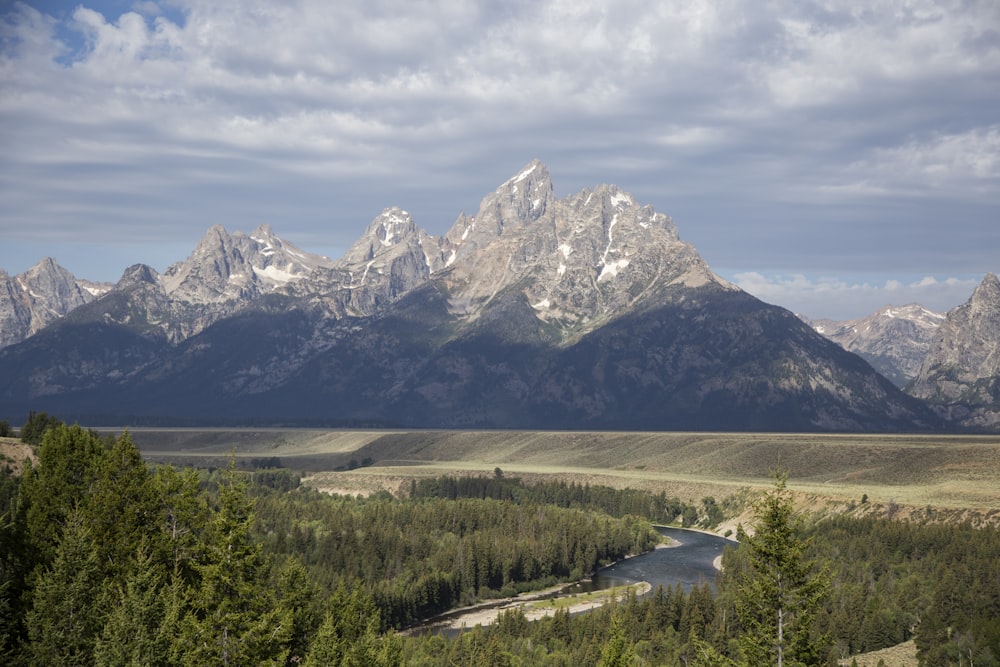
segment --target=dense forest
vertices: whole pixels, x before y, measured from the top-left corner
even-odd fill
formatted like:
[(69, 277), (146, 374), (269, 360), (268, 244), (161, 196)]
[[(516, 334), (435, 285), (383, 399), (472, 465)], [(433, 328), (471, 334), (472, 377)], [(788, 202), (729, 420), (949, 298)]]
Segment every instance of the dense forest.
[(686, 665), (770, 665), (779, 653), (785, 665), (826, 665), (853, 654), (915, 639), (922, 665), (1000, 665), (1000, 530), (842, 515), (815, 521), (794, 512), (782, 478), (757, 504), (757, 530), (727, 554), (716, 588), (664, 589), (578, 616), (565, 612), (531, 623), (519, 612), (506, 612), (497, 624), (450, 636), (431, 634), (402, 636), (396, 630), (455, 606), (580, 578), (603, 564), (651, 548), (658, 539), (651, 522), (710, 523), (720, 518), (720, 505), (707, 498), (697, 508), (661, 494), (556, 483), (528, 485), (497, 470), (493, 476), (415, 481), (405, 499), (383, 494), (364, 499), (324, 495), (302, 486), (290, 470), (185, 470), (145, 464), (127, 432), (112, 440), (39, 414), (21, 429), (21, 438), (36, 445), (37, 462), (16, 475), (0, 462), (0, 663), (15, 665)]

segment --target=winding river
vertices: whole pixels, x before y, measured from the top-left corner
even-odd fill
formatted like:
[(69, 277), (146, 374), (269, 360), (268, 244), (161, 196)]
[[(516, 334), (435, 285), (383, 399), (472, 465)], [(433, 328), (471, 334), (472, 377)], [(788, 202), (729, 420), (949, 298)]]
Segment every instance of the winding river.
[(583, 592), (643, 581), (650, 583), (655, 591), (658, 586), (673, 587), (680, 583), (688, 591), (696, 585), (707, 583), (713, 586), (717, 571), (713, 562), (721, 555), (726, 546), (735, 546), (738, 542), (711, 534), (687, 529), (657, 526), (660, 533), (680, 545), (663, 549), (659, 549), (624, 560), (599, 570), (589, 582), (582, 582), (567, 590), (568, 593)]
[[(632, 557), (598, 570), (591, 579), (564, 587), (542, 597), (561, 597), (647, 581), (654, 591), (658, 586), (673, 587), (679, 584), (689, 591), (692, 587), (708, 583), (713, 589), (716, 573), (715, 562), (722, 554), (726, 546), (736, 546), (735, 541), (707, 533), (686, 529), (658, 526), (657, 530), (671, 541), (672, 546), (658, 549)], [(455, 610), (416, 625), (407, 631), (416, 634), (438, 631), (453, 634), (461, 631), (460, 627), (470, 627), (479, 622), (485, 623), (497, 614), (499, 608), (511, 605), (509, 600), (477, 606), (475, 610)]]

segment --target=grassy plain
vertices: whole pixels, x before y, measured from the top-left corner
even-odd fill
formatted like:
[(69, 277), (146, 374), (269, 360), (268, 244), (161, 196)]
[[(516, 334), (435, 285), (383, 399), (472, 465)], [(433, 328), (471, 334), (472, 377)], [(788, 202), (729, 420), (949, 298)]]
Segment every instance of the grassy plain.
[(768, 487), (772, 471), (779, 466), (789, 471), (789, 485), (805, 503), (816, 508), (858, 505), (865, 494), (869, 511), (926, 512), (1000, 523), (1000, 436), (634, 432), (507, 431), (350, 431), (303, 429), (134, 429), (130, 432), (147, 459), (187, 465), (224, 465), (231, 454), (239, 460), (278, 458), (283, 467), (304, 472), (309, 484), (335, 493), (368, 493), (379, 489), (406, 490), (410, 479), (452, 473), (490, 474), (499, 466), (507, 475), (649, 489), (695, 502), (710, 494), (718, 499), (744, 495), (747, 489)]

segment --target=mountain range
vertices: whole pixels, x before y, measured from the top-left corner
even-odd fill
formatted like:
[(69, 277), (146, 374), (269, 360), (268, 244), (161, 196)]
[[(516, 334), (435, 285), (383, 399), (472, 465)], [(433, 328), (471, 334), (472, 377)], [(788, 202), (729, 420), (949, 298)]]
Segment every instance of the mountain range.
[(918, 304), (910, 304), (903, 306), (886, 306), (863, 318), (845, 321), (819, 320), (809, 322), (816, 331), (865, 359), (879, 372), (903, 389), (915, 379), (946, 314), (932, 311)]
[(41, 272), (53, 275), (65, 299), (36, 298), (37, 307), (26, 307), (19, 275), (0, 294), (0, 323), (9, 343), (0, 352), (0, 416), (15, 420), (36, 409), (89, 423), (368, 425), (450, 428), (501, 428), (906, 431), (947, 429), (956, 413), (905, 393), (860, 357), (828, 339), (787, 310), (761, 302), (713, 273), (693, 246), (682, 241), (673, 220), (609, 184), (557, 199), (546, 166), (535, 160), (483, 198), (475, 215), (460, 214), (445, 236), (430, 236), (401, 208), (384, 209), (339, 260), (304, 252), (263, 225), (248, 234), (212, 227), (188, 258), (159, 273), (146, 265), (130, 266), (116, 285), (85, 287), (50, 261)]

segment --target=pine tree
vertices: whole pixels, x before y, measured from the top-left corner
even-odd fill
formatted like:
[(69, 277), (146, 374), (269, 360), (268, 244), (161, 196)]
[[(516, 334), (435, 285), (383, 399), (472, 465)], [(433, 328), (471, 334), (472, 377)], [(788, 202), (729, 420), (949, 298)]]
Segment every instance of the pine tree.
[(52, 562), (67, 516), (93, 491), (103, 465), (106, 452), (104, 445), (96, 435), (77, 426), (59, 425), (44, 430), (38, 454), (38, 465), (26, 467), (19, 489), (19, 512), (23, 513), (26, 536), (35, 561), (41, 568)]
[(341, 665), (353, 667), (395, 667), (402, 664), (402, 642), (393, 632), (380, 637), (380, 614), (370, 595), (361, 588), (356, 588), (350, 593), (341, 585), (331, 598), (328, 611), (319, 629), (303, 664), (307, 667), (317, 667), (331, 665)]
[(626, 634), (624, 623), (624, 611), (614, 610), (612, 617), (612, 624), (610, 637), (601, 654), (600, 667), (628, 667), (634, 663), (635, 657), (633, 647)]
[(152, 477), (153, 494), (158, 504), (155, 511), (161, 537), (156, 543), (162, 551), (157, 557), (165, 563), (172, 575), (178, 577), (187, 584), (193, 584), (198, 577), (194, 569), (195, 555), (199, 547), (199, 536), (205, 529), (208, 519), (208, 509), (203, 497), (199, 493), (197, 472), (190, 469), (179, 471), (171, 466), (160, 466)]
[(26, 618), (29, 636), (29, 664), (42, 666), (55, 665), (92, 665), (94, 642), (103, 624), (102, 581), (94, 541), (79, 512), (72, 512), (67, 518), (66, 526), (56, 550), (51, 567), (40, 574), (33, 593), (33, 605)]
[(802, 519), (794, 510), (791, 493), (787, 488), (787, 473), (777, 473), (774, 489), (763, 497), (756, 505), (756, 524), (754, 535), (741, 534), (740, 549), (746, 549), (748, 567), (737, 587), (736, 596), (737, 613), (743, 628), (739, 641), (745, 664), (755, 666), (770, 665), (793, 667), (821, 664), (827, 655), (831, 643), (828, 637), (815, 637), (813, 625), (816, 615), (829, 588), (828, 576), (805, 557), (806, 542), (799, 537)]
[(268, 586), (269, 566), (260, 544), (252, 539), (251, 530), (254, 519), (254, 504), (247, 494), (246, 484), (230, 466), (227, 483), (220, 487), (220, 507), (210, 526), (208, 541), (196, 567), (200, 582), (192, 594), (189, 608), (179, 624), (179, 635), (174, 647), (183, 665), (284, 665), (292, 628), (291, 612), (280, 609)]
[(166, 665), (170, 647), (170, 638), (165, 636), (162, 630), (167, 611), (168, 598), (165, 594), (164, 572), (141, 547), (123, 587), (119, 586), (112, 596), (110, 612), (95, 646), (95, 663), (96, 667)]
[(99, 550), (100, 564), (107, 577), (123, 582), (128, 573), (134, 569), (132, 562), (141, 546), (157, 537), (157, 499), (150, 475), (139, 451), (128, 432), (124, 432), (115, 441), (110, 451), (103, 457), (92, 492), (82, 504)]

